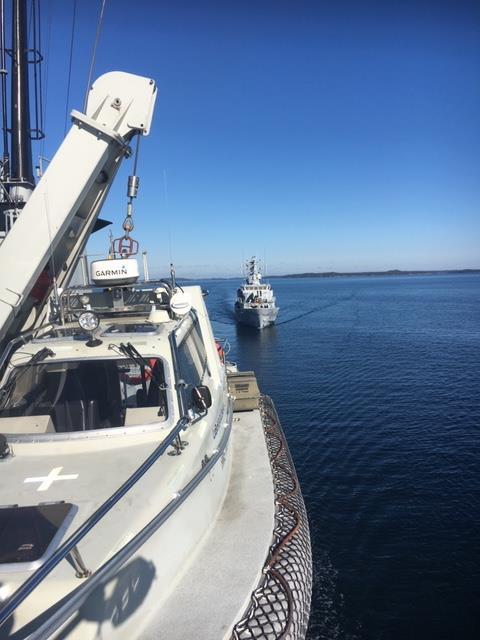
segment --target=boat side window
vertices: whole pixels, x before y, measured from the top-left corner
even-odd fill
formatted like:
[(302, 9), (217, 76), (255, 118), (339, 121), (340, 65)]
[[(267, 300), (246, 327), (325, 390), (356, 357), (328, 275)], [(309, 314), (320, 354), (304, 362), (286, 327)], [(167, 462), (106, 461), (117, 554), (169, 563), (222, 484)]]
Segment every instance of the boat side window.
[(197, 386), (202, 385), (208, 385), (211, 374), (208, 365), (208, 361), (198, 322), (195, 318), (187, 331), (182, 337), (180, 342), (177, 345), (177, 349), (179, 372), (181, 378), (185, 384), (182, 390), (185, 408), (190, 408), (192, 404), (192, 389)]
[(10, 418), (4, 431), (15, 432), (15, 419), (22, 420), (22, 429), (25, 434), (25, 421), (34, 416), (49, 416), (55, 432), (66, 432), (119, 427), (136, 423), (130, 419), (126, 422), (126, 413), (131, 409), (152, 407), (152, 417), (148, 422), (157, 422), (166, 419), (168, 414), (163, 362), (159, 359), (153, 358), (148, 361), (148, 366), (139, 366), (128, 360), (87, 360), (60, 362), (52, 361), (16, 367), (12, 373), (13, 378), (7, 395), (3, 397), (0, 407), (0, 418)]

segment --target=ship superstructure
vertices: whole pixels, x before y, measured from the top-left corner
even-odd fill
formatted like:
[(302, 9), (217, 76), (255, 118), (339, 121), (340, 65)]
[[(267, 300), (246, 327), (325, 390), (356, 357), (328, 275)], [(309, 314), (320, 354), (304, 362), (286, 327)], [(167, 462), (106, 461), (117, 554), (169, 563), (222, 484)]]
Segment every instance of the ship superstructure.
[(267, 283), (262, 283), (262, 275), (259, 268), (258, 262), (254, 256), (246, 264), (246, 280), (237, 291), (237, 298), (234, 307), (235, 316), (238, 322), (260, 329), (262, 329), (275, 323), (279, 310), (276, 304), (276, 300), (271, 285)]

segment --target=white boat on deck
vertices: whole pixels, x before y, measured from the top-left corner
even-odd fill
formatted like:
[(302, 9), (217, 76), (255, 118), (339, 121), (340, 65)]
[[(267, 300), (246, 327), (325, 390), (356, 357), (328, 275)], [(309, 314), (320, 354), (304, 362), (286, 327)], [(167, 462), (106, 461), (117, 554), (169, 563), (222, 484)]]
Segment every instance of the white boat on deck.
[(237, 298), (234, 307), (235, 316), (238, 322), (260, 329), (267, 327), (275, 323), (279, 311), (273, 291), (270, 284), (261, 282), (262, 276), (256, 258), (252, 257), (246, 264), (246, 270), (247, 274), (245, 282), (237, 289)]
[[(3, 173), (0, 315), (0, 639), (152, 639), (185, 640), (305, 638), (311, 591), (311, 557), (308, 523), (299, 485), (273, 403), (259, 394), (254, 375), (226, 364), (213, 335), (201, 290), (197, 287), (180, 288), (173, 282), (139, 283), (129, 230), (137, 177), (129, 179), (129, 206), (119, 253), (106, 264), (93, 264), (92, 279), (100, 286), (68, 287), (90, 234), (98, 227), (100, 210), (121, 161), (130, 155), (134, 136), (148, 135), (156, 96), (156, 85), (151, 79), (116, 72), (100, 77), (91, 88), (86, 113), (72, 112), (73, 126), (36, 187), (18, 161), (19, 175)], [(27, 49), (20, 36), (26, 29), (26, 19), (17, 30), (21, 40), (13, 44), (19, 60)], [(16, 126), (27, 132), (25, 117), (16, 112)], [(14, 0), (21, 14), (22, 0)], [(25, 159), (25, 148), (15, 160)]]

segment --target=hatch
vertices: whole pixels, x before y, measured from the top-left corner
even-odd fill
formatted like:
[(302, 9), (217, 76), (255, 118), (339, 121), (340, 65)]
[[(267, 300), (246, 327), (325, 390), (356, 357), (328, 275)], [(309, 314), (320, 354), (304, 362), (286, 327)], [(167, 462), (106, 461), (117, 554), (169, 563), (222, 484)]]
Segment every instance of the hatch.
[(0, 572), (5, 571), (34, 570), (57, 547), (77, 511), (77, 507), (70, 503), (64, 502), (54, 502), (28, 506), (20, 506), (16, 505), (0, 506)]

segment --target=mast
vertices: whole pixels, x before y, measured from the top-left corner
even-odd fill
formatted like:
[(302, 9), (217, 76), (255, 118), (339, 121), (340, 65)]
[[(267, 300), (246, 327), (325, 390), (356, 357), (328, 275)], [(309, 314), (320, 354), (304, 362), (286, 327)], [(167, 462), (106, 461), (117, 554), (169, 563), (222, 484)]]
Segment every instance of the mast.
[(11, 157), (10, 180), (14, 183), (12, 195), (26, 201), (33, 190), (35, 183), (33, 173), (30, 122), (28, 63), (27, 16), (27, 7), (26, 0), (13, 0), (12, 59), (11, 98), (11, 115), (12, 121)]
[[(29, 16), (27, 10), (27, 0), (11, 0), (12, 38), (11, 49), (7, 48), (5, 38), (5, 0), (0, 0), (0, 64), (2, 103), (3, 135), (3, 154), (1, 172), (0, 207), (0, 244), (9, 233), (35, 188), (35, 181), (33, 172), (32, 149), (31, 141), (43, 138), (42, 122), (41, 75), (40, 64), (43, 58), (38, 48), (40, 29), (40, 14), (38, 8), (38, 0), (32, 0), (32, 9), (30, 24), (33, 36), (33, 46), (29, 48), (28, 31)], [(34, 116), (35, 122), (31, 129), (30, 106), (29, 65), (33, 65), (33, 87), (35, 106)], [(10, 59), (10, 96), (7, 95), (7, 53)]]
[(9, 147), (7, 113), (7, 93), (6, 88), (7, 78), (6, 55), (5, 32), (5, 13), (4, 0), (0, 0), (0, 72), (1, 76), (0, 83), (2, 110), (3, 157), (2, 162), (2, 177), (8, 174), (8, 159), (9, 155), (8, 151)]

